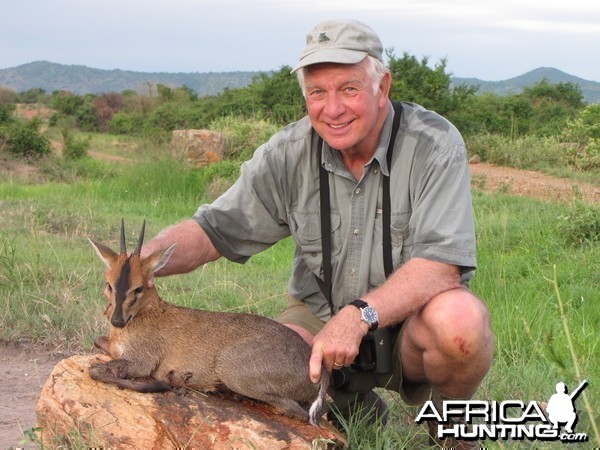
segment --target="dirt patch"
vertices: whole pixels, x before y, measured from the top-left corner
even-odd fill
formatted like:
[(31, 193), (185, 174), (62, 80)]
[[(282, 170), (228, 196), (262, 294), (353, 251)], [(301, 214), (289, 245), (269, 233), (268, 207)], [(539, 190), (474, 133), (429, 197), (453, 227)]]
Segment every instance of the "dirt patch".
[(50, 350), (37, 348), (31, 345), (0, 342), (0, 443), (2, 449), (11, 448), (36, 448), (26, 436), (28, 432), (36, 426), (35, 407), (42, 387), (55, 365), (64, 355), (57, 354)]
[(44, 105), (40, 104), (17, 104), (15, 113), (17, 117), (28, 120), (30, 120), (37, 117), (43, 121), (47, 122), (51, 117), (54, 113), (54, 111), (48, 107)]
[(600, 204), (600, 187), (588, 183), (562, 178), (556, 178), (537, 171), (523, 170), (507, 167), (494, 166), (489, 164), (482, 163), (470, 165), (473, 185), (488, 192), (503, 192), (514, 195), (527, 196), (544, 200), (563, 201), (569, 201), (578, 198), (588, 203), (595, 204)]

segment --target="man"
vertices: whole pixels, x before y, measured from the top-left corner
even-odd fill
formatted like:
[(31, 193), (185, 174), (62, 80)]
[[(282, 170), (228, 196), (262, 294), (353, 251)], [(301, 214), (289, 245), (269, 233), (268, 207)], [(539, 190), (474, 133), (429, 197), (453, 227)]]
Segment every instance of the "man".
[[(467, 399), (473, 394), (491, 365), (493, 342), (486, 306), (460, 283), (470, 278), (476, 266), (474, 228), (467, 157), (463, 141), (457, 130), (443, 118), (414, 104), (404, 103), (396, 110), (388, 98), (392, 76), (382, 63), (383, 46), (373, 30), (359, 21), (326, 21), (310, 30), (299, 64), (295, 68), (305, 97), (308, 116), (280, 131), (256, 151), (252, 159), (244, 164), (239, 181), (211, 205), (202, 205), (193, 218), (165, 230), (143, 248), (144, 254), (177, 241), (176, 251), (159, 276), (187, 272), (222, 256), (239, 263), (291, 234), (297, 246), (289, 286), (289, 306), (279, 319), (313, 345), (309, 371), (314, 382), (318, 380), (321, 366), (343, 377), (335, 398), (344, 398), (343, 391), (364, 394), (377, 385), (398, 391), (409, 404), (421, 404), (433, 393), (435, 398)], [(392, 350), (390, 358), (377, 358), (376, 367), (355, 364), (361, 343), (369, 331), (386, 330), (390, 333), (380, 341)], [(389, 252), (394, 271), (386, 278), (385, 259)], [(394, 118), (399, 119), (397, 133), (393, 138)], [(322, 219), (329, 216), (328, 228), (322, 228)], [(319, 197), (326, 185), (330, 195)], [(325, 174), (320, 188), (320, 167)], [(325, 247), (321, 236), (330, 237)], [(320, 209), (329, 202), (329, 210)]]

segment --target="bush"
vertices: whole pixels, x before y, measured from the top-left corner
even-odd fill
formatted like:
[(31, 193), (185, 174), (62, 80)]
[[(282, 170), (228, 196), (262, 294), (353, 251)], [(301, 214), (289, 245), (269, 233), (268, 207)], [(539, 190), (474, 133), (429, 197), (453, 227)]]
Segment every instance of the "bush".
[(0, 125), (12, 122), (14, 119), (13, 115), (16, 108), (14, 104), (6, 103), (0, 103)]
[(249, 159), (257, 148), (268, 140), (274, 133), (278, 131), (278, 126), (266, 120), (248, 119), (240, 117), (227, 116), (215, 120), (210, 124), (209, 128), (213, 130), (221, 132), (226, 135), (229, 142), (229, 150), (223, 157), (229, 159), (245, 160)]
[(7, 125), (2, 129), (0, 129), (0, 137), (4, 142), (5, 149), (9, 152), (22, 157), (40, 157), (51, 152), (50, 140), (38, 131), (40, 123), (39, 119), (34, 119), (30, 121), (25, 121), (17, 120)]
[(594, 245), (600, 242), (600, 207), (580, 202), (574, 202), (560, 218), (559, 229), (567, 243), (577, 245)]
[(143, 119), (131, 113), (121, 111), (114, 114), (108, 123), (108, 128), (111, 133), (125, 135), (131, 135), (135, 134), (137, 130), (141, 129)]
[(600, 169), (600, 104), (593, 104), (584, 109), (577, 118), (568, 121), (567, 126), (561, 135), (561, 141), (565, 142), (565, 159), (568, 164), (577, 169), (590, 171)]
[(529, 136), (513, 139), (495, 134), (479, 134), (465, 138), (470, 154), (478, 154), (483, 161), (499, 165), (531, 169), (544, 169), (561, 165), (564, 160), (564, 150), (555, 138), (544, 138)]
[(64, 128), (62, 131), (63, 140), (64, 144), (63, 156), (67, 159), (79, 159), (87, 155), (87, 152), (90, 146), (91, 137), (83, 137), (77, 138), (70, 132), (68, 128)]

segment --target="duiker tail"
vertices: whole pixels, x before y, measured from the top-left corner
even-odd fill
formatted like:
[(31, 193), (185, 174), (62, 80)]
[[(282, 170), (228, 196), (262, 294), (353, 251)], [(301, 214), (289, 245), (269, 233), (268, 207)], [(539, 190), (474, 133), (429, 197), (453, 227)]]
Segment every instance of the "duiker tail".
[(320, 387), (318, 395), (314, 402), (311, 405), (309, 409), (309, 423), (315, 426), (319, 426), (320, 421), (323, 414), (326, 403), (327, 390), (328, 386), (328, 379), (323, 372), (320, 381)]

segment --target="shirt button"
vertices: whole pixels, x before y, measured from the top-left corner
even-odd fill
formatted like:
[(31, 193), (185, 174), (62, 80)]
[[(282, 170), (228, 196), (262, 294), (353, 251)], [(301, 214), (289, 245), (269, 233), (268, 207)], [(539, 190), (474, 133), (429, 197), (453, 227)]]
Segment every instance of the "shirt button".
[(356, 269), (354, 268), (353, 267), (350, 271), (350, 275), (354, 276), (356, 273)]
[(358, 188), (355, 190), (355, 194), (358, 195), (362, 192), (361, 188)]
[(360, 231), (359, 229), (354, 229), (353, 232), (354, 235), (358, 235)]
[(374, 171), (373, 169), (374, 174), (378, 174), (379, 171), (378, 168), (374, 168)]

